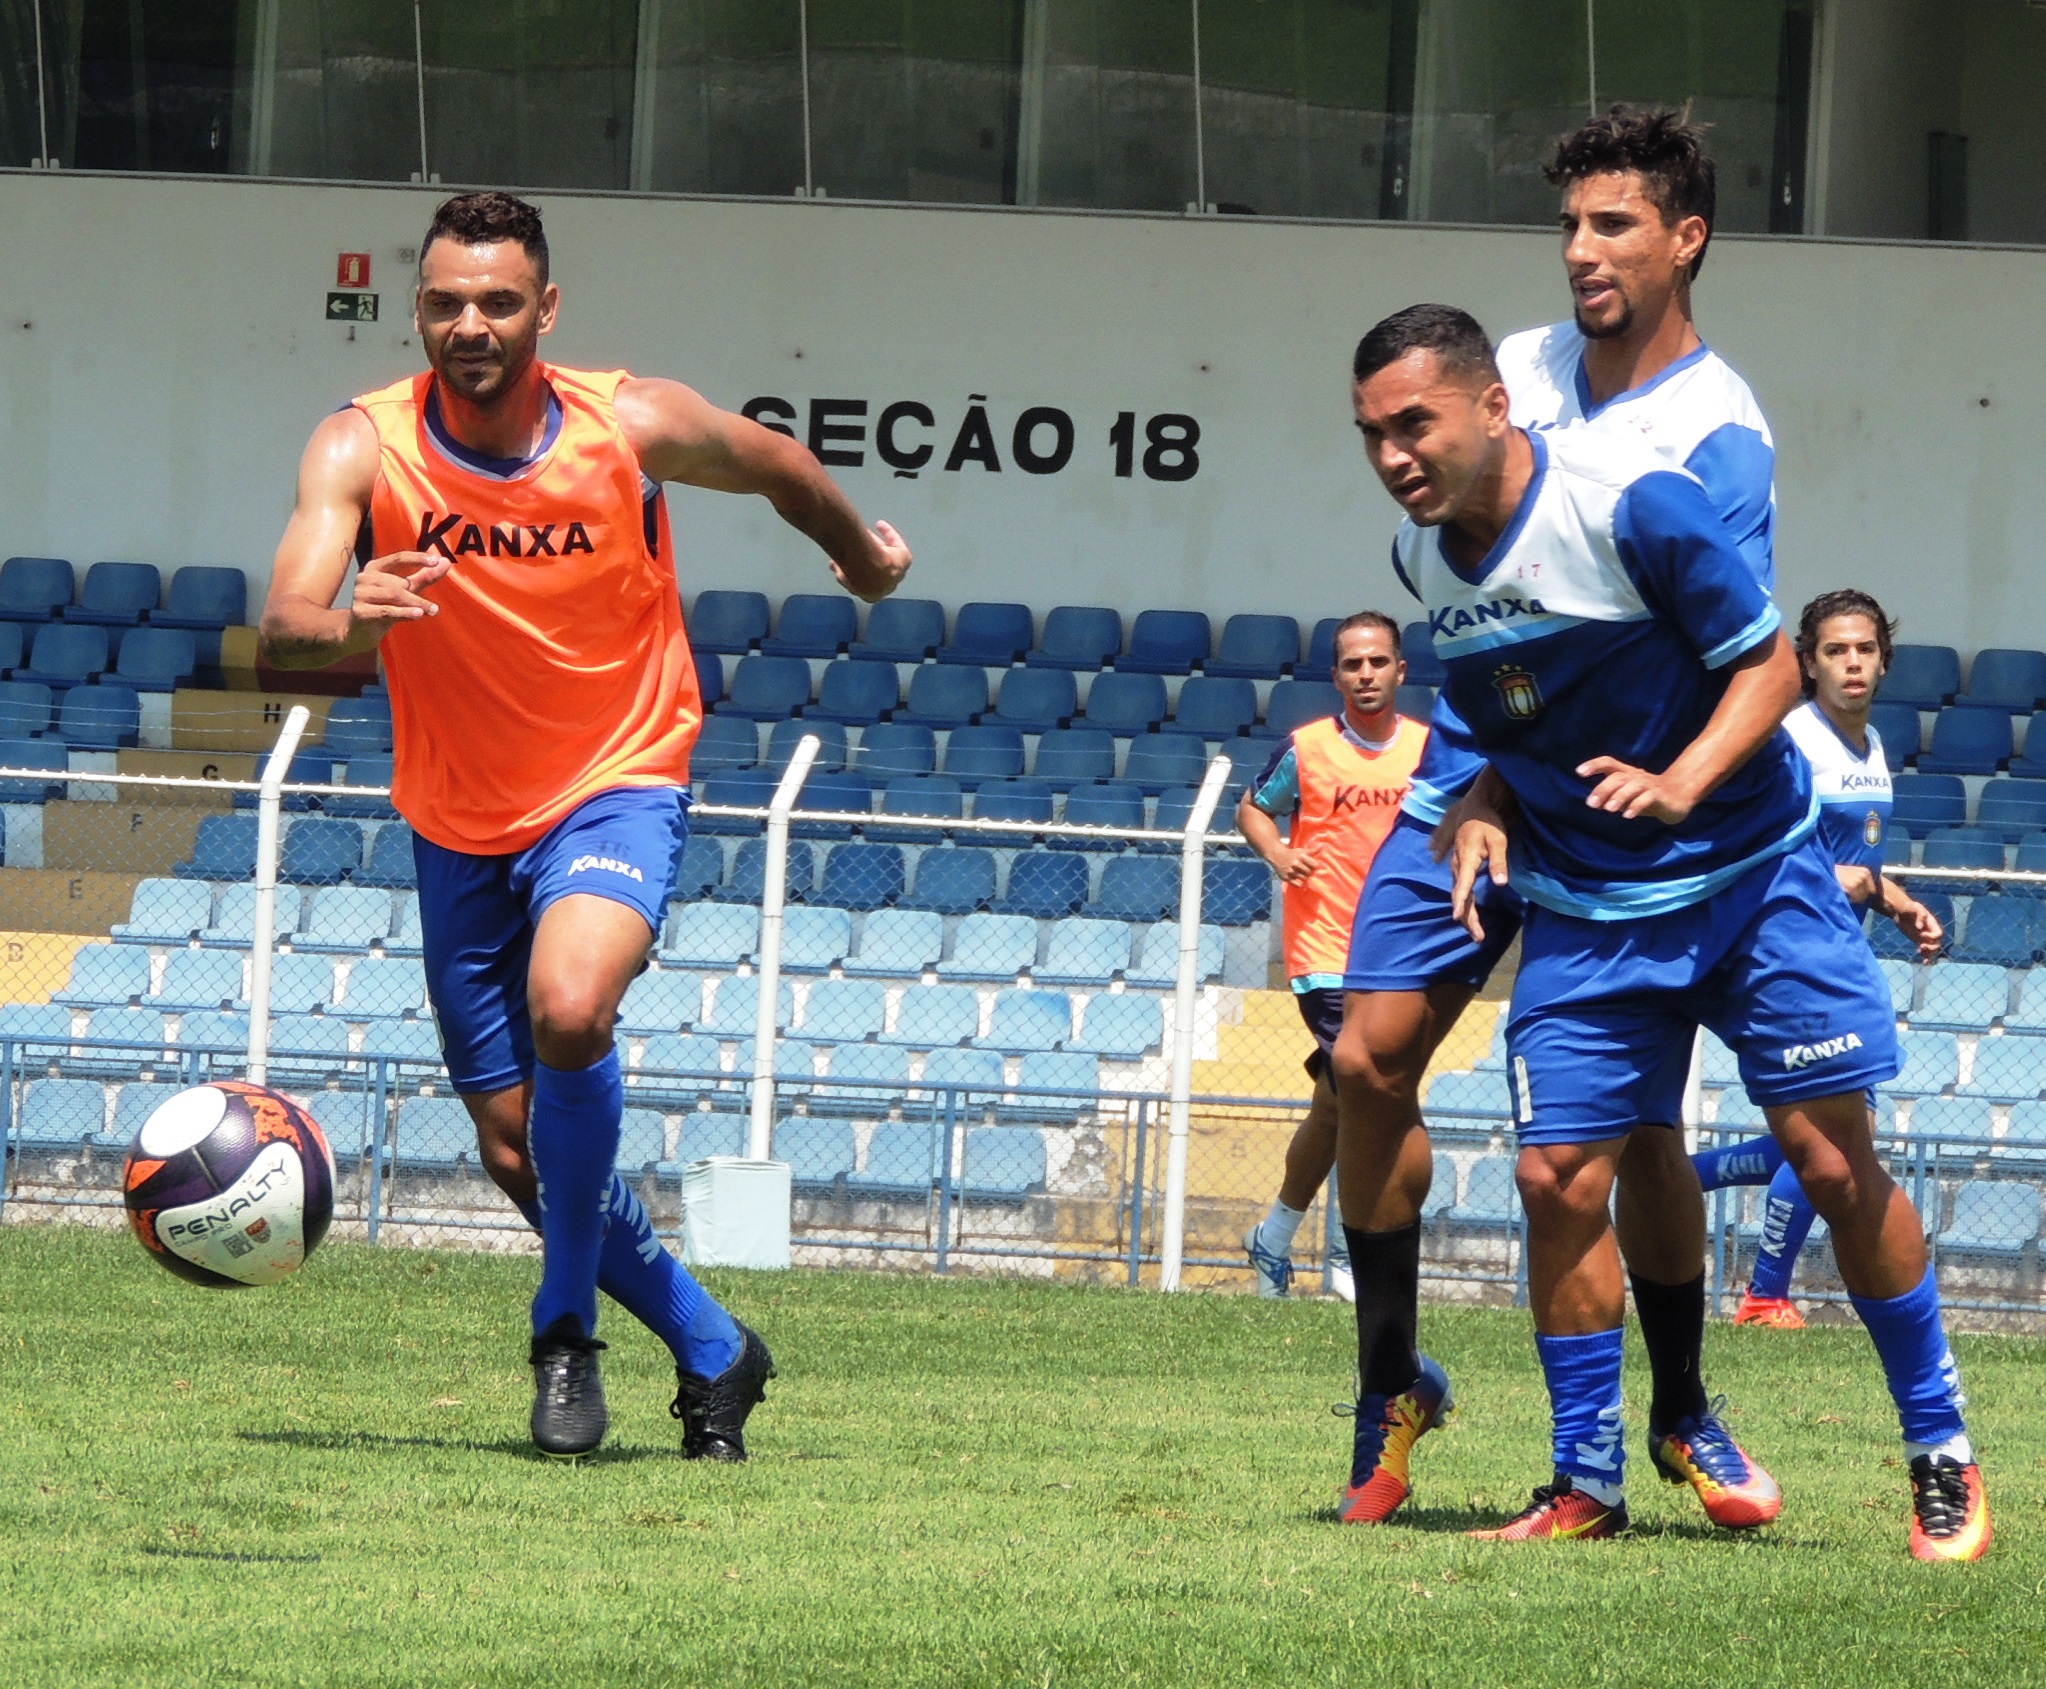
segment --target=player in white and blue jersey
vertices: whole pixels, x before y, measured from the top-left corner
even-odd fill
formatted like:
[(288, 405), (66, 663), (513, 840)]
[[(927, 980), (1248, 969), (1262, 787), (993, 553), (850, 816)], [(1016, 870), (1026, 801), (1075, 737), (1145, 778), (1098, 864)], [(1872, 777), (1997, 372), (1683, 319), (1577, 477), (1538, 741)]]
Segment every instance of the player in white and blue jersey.
[[(1690, 297), (1710, 237), (1716, 199), (1713, 166), (1698, 129), (1677, 112), (1615, 110), (1561, 140), (1547, 174), (1562, 191), (1563, 257), (1575, 308), (1571, 320), (1509, 337), (1498, 354), (1517, 426), (1584, 427), (1642, 444), (1697, 477), (1765, 591), (1773, 590), (1774, 442), (1748, 385), (1700, 339)], [(1436, 701), (1429, 744), (1396, 829), (1375, 861), (1354, 929), (1344, 1033), (1337, 1045), (1346, 1241), (1356, 1262), (1361, 1396), (1350, 1483), (1337, 1508), (1343, 1520), (1380, 1521), (1408, 1494), (1407, 1454), (1433, 1418), (1434, 1383), (1421, 1371), (1416, 1339), (1420, 1203), (1427, 1194), (1431, 1157), (1418, 1103), (1419, 1080), (1435, 1050), (1519, 928), (1520, 900), (1509, 888), (1485, 888), (1484, 943), (1474, 943), (1450, 914), (1450, 873), (1431, 851), (1431, 835), (1484, 765), (1446, 693)], [(1705, 1311), (1705, 1198), (1679, 1135), (1657, 1122), (1633, 1133), (1622, 1167), (1616, 1224), (1651, 1367), (1650, 1450), (1659, 1473), (1690, 1485), (1714, 1522), (1740, 1528), (1767, 1518), (1780, 1503), (1772, 1479), (1740, 1446), (1707, 1401), (1701, 1361)]]
[[(1811, 766), (1819, 808), (1818, 836), (1852, 905), (1871, 908), (1894, 921), (1926, 960), (1938, 956), (1944, 936), (1937, 917), (1881, 871), (1893, 790), (1882, 741), (1869, 718), (1878, 685), (1891, 657), (1893, 629), (1880, 604), (1867, 593), (1846, 589), (1825, 594), (1803, 607), (1797, 643), (1806, 697), (1785, 719), (1785, 728)], [(1758, 1258), (1734, 1323), (1789, 1329), (1805, 1324), (1789, 1294), (1796, 1261), (1816, 1216), (1776, 1140), (1765, 1135), (1699, 1152), (1693, 1158), (1704, 1190), (1766, 1183), (1768, 1192)]]
[(1430, 616), (1452, 701), (1488, 763), (1455, 838), (1456, 913), (1482, 939), (1477, 880), (1508, 880), (1507, 809), (1515, 812), (1510, 879), (1529, 904), (1507, 1038), (1520, 1193), (1527, 1210), (1529, 1296), (1552, 1405), (1554, 1478), (1516, 1519), (1484, 1535), (1503, 1540), (1613, 1536), (1626, 1528), (1620, 1371), (1624, 1286), (1608, 1209), (1619, 1159), (1639, 1122), (1674, 1121), (1699, 1025), (1733, 1047), (1744, 1083), (1833, 1233), (1837, 1264), (1881, 1358), (1902, 1423), (1915, 1498), (1911, 1550), (1920, 1559), (1974, 1560), (1988, 1547), (1990, 1522), (1919, 1219), (1875, 1152), (1864, 1093), (1895, 1075), (1900, 1061), (1889, 991), (1817, 836), (1811, 771), (1780, 723), (1799, 695), (1798, 666), (1779, 616), (1698, 480), (1652, 453), (1589, 428), (1526, 431), (1511, 424), (1508, 397), (1481, 327), (1450, 306), (1415, 306), (1376, 325), (1356, 352), (1355, 413), (1374, 472), (1406, 513), (1394, 560)]

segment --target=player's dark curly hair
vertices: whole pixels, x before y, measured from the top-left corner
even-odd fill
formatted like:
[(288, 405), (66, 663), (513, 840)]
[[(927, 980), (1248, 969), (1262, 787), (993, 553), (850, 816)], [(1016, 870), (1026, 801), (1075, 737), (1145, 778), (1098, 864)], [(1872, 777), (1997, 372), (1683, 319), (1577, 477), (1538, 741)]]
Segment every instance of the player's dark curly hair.
[(1360, 383), (1415, 350), (1435, 351), (1446, 373), (1461, 376), (1477, 375), (1490, 382), (1500, 379), (1491, 344), (1481, 325), (1467, 312), (1449, 305), (1427, 303), (1412, 305), (1378, 322), (1360, 340), (1353, 359), (1353, 379)]
[(1550, 183), (1562, 188), (1591, 176), (1617, 172), (1638, 172), (1644, 179), (1647, 194), (1671, 226), (1687, 216), (1699, 216), (1706, 224), (1707, 238), (1689, 269), (1692, 280), (1700, 272), (1716, 214), (1716, 167), (1704, 144), (1705, 126), (1692, 122), (1688, 103), (1681, 109), (1616, 106), (1560, 139), (1543, 173)]
[(485, 245), (515, 242), (523, 247), (534, 264), (543, 289), (549, 279), (549, 250), (538, 208), (512, 194), (499, 191), (485, 191), (457, 196), (444, 201), (436, 210), (420, 248), (421, 262), (436, 239), (447, 238), (464, 245)]
[(1402, 630), (1399, 623), (1390, 615), (1376, 610), (1365, 610), (1343, 619), (1334, 630), (1333, 643), (1339, 646), (1342, 635), (1351, 630), (1363, 628), (1383, 631), (1389, 640), (1395, 661), (1403, 659)]
[(1800, 663), (1804, 694), (1808, 697), (1814, 694), (1817, 684), (1808, 667), (1816, 655), (1822, 626), (1827, 620), (1842, 616), (1866, 616), (1875, 626), (1880, 661), (1884, 670), (1890, 667), (1894, 648), (1893, 640), (1897, 624), (1887, 617), (1880, 603), (1871, 595), (1858, 589), (1848, 588), (1825, 593), (1807, 603), (1802, 610), (1795, 646)]

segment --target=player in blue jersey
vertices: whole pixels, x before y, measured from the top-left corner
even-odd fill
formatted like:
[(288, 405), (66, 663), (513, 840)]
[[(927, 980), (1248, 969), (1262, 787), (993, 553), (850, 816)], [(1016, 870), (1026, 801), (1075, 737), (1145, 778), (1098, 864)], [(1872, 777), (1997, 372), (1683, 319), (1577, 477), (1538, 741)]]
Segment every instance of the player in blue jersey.
[[(1927, 961), (1938, 955), (1945, 937), (1937, 917), (1883, 872), (1884, 843), (1892, 803), (1891, 782), (1882, 740), (1870, 721), (1871, 705), (1892, 653), (1893, 626), (1876, 600), (1865, 592), (1848, 589), (1826, 593), (1803, 607), (1797, 641), (1806, 701), (1790, 712), (1783, 725), (1810, 765), (1820, 807), (1818, 833), (1850, 902), (1890, 918)], [(1794, 1267), (1816, 1215), (1776, 1140), (1764, 1135), (1701, 1152), (1693, 1157), (1704, 1189), (1763, 1184), (1769, 1186), (1757, 1263), (1734, 1323), (1796, 1330), (1805, 1323), (1789, 1295)]]
[(1913, 1487), (1912, 1553), (1921, 1559), (1974, 1560), (1989, 1545), (1990, 1519), (1918, 1217), (1875, 1151), (1864, 1093), (1895, 1075), (1900, 1061), (1889, 992), (1821, 844), (1810, 769), (1780, 723), (1799, 695), (1798, 665), (1777, 613), (1698, 480), (1632, 443), (1590, 429), (1520, 430), (1483, 330), (1463, 311), (1423, 304), (1378, 323), (1356, 352), (1355, 412), (1373, 470), (1405, 513), (1394, 564), (1428, 611), (1452, 701), (1487, 763), (1454, 839), (1455, 909), (1475, 942), (1484, 937), (1477, 883), (1508, 880), (1507, 819), (1512, 820), (1511, 881), (1529, 903), (1507, 1037), (1520, 1192), (1527, 1211), (1529, 1296), (1552, 1405), (1554, 1478), (1492, 1539), (1597, 1538), (1626, 1530), (1620, 1366), (1624, 1286), (1608, 1209), (1619, 1161), (1640, 1121), (1675, 1121), (1697, 1027), (1707, 1026), (1736, 1051), (1743, 1082), (1832, 1231), (1839, 1270), (1879, 1353), (1902, 1422)]
[[(1518, 930), (1520, 900), (1507, 888), (1486, 888), (1485, 943), (1474, 943), (1450, 915), (1450, 872), (1430, 848), (1430, 836), (1484, 764), (1445, 693), (1434, 711), (1430, 743), (1397, 827), (1375, 862), (1354, 929), (1345, 1024), (1334, 1058), (1341, 1095), (1341, 1185), (1346, 1239), (1356, 1271), (1360, 1397), (1350, 1480), (1337, 1509), (1345, 1521), (1380, 1522), (1407, 1497), (1409, 1451), (1433, 1421), (1442, 1386), (1416, 1348), (1421, 1208), (1433, 1162), (1417, 1099), (1427, 1062)], [(1641, 444), (1698, 478), (1765, 592), (1773, 589), (1774, 443), (1748, 385), (1702, 341), (1692, 317), (1692, 287), (1711, 235), (1716, 195), (1713, 167), (1698, 131), (1675, 112), (1614, 110), (1560, 141), (1547, 175), (1562, 191), (1563, 258), (1575, 308), (1571, 320), (1509, 337), (1498, 353), (1516, 425), (1587, 428)], [(1698, 1178), (1670, 1121), (1633, 1132), (1621, 1168), (1616, 1224), (1651, 1365), (1650, 1450), (1659, 1473), (1690, 1485), (1713, 1521), (1733, 1528), (1767, 1521), (1781, 1504), (1773, 1479), (1743, 1451), (1711, 1407), (1700, 1375), (1705, 1312), (1705, 1205)]]

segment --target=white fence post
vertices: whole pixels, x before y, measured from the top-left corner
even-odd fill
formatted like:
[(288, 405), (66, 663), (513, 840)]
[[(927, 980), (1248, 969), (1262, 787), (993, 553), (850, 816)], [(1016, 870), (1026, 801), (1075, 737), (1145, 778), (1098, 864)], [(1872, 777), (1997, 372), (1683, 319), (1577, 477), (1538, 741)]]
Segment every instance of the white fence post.
[(1218, 755), (1208, 768), (1182, 835), (1179, 950), (1175, 992), (1175, 1015), (1166, 1182), (1162, 1230), (1160, 1288), (1166, 1292), (1180, 1289), (1185, 1239), (1185, 1213), (1191, 1089), (1206, 834), (1231, 768), (1229, 758)]
[(250, 989), (250, 1025), (247, 1054), (247, 1078), (254, 1084), (266, 1083), (272, 974), (275, 948), (276, 893), (281, 842), (282, 785), (311, 717), (305, 705), (290, 708), (260, 778)]
[(801, 788), (822, 748), (817, 735), (802, 736), (770, 802), (766, 827), (753, 1080), (748, 1147), (749, 1159), (770, 1159), (773, 1121), (776, 1046), (778, 1038), (777, 1008), (791, 815)]

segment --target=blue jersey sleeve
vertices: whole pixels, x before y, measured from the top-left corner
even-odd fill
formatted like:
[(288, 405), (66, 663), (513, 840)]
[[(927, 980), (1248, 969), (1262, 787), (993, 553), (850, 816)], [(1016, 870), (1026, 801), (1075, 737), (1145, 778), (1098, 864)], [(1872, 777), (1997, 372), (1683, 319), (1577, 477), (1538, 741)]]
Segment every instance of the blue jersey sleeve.
[(1296, 750), (1290, 738), (1281, 744), (1249, 790), (1250, 799), (1256, 807), (1275, 818), (1292, 815), (1298, 808), (1300, 796)]
[(1702, 486), (1686, 473), (1656, 472), (1641, 476), (1625, 489), (1613, 514), (1613, 537), (1623, 565), (1646, 603), (1680, 630), (1707, 668), (1720, 668), (1774, 636), (1782, 620)]
[(1773, 548), (1774, 494), (1773, 489), (1774, 451), (1759, 432), (1740, 423), (1725, 423), (1706, 436), (1687, 460), (1686, 467), (1696, 476), (1767, 595), (1775, 591)]
[(1436, 695), (1429, 724), (1429, 736), (1401, 807), (1405, 814), (1434, 825), (1440, 822), (1454, 803), (1473, 785), (1485, 766), (1485, 758), (1477, 748), (1470, 729), (1452, 705), (1446, 687)]

